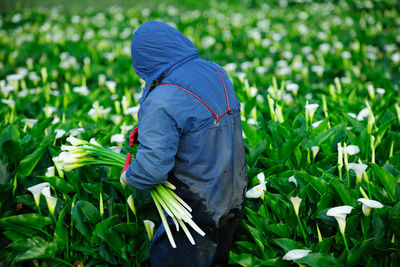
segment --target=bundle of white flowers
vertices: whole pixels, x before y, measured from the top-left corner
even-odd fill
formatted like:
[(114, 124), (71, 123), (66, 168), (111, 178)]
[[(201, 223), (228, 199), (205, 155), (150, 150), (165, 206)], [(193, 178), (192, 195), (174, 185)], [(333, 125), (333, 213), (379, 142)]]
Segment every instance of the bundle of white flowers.
[[(112, 151), (102, 146), (92, 138), (89, 142), (71, 136), (66, 139), (72, 145), (62, 145), (61, 149), (64, 150), (56, 157), (53, 160), (58, 170), (64, 171), (68, 171), (88, 165), (98, 165), (115, 166), (123, 168), (125, 163), (125, 156), (121, 154)], [(192, 219), (191, 213), (192, 209), (176, 194), (173, 191), (176, 187), (167, 181), (166, 183), (159, 185), (149, 190), (158, 211), (172, 247), (177, 248), (165, 216), (163, 210), (171, 217), (178, 232), (180, 225), (191, 243), (195, 246), (195, 241), (186, 226), (185, 223), (189, 224), (196, 232), (203, 236), (206, 235), (196, 224)]]

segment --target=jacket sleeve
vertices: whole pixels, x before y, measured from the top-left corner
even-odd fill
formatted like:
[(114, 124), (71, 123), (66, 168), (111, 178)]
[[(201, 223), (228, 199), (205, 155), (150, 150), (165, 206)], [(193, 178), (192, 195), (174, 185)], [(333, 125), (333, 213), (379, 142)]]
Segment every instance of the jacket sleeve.
[(142, 104), (139, 113), (139, 122), (138, 127), (139, 147), (134, 161), (128, 168), (126, 173), (127, 183), (132, 186), (140, 190), (148, 189), (154, 187), (167, 181), (168, 174), (175, 165), (175, 157), (179, 142), (179, 135), (176, 123), (170, 111), (172, 108), (167, 99), (161, 96), (154, 97), (154, 95), (148, 97)]

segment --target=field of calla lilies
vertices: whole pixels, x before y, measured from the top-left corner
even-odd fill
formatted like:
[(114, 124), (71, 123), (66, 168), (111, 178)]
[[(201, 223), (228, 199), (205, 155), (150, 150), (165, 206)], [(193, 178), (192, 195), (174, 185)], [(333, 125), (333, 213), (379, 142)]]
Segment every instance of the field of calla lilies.
[[(397, 0), (282, 1), (242, 1), (240, 5), (214, 1), (207, 8), (196, 10), (163, 4), (154, 9), (112, 6), (103, 11), (87, 8), (72, 12), (59, 7), (20, 8), (0, 12), (0, 229), (0, 266), (147, 266), (152, 232), (163, 220), (162, 204), (172, 203), (174, 185), (166, 184), (150, 191), (139, 191), (121, 184), (119, 179), (127, 152), (134, 155), (136, 146), (129, 146), (129, 133), (137, 124), (138, 103), (144, 82), (134, 74), (130, 56), (130, 43), (134, 30), (144, 22), (151, 19), (165, 22), (177, 28), (194, 42), (203, 58), (217, 62), (229, 73), (242, 106), (242, 120), (248, 167), (248, 189), (243, 220), (230, 253), (230, 263), (246, 266), (399, 266), (400, 261), (400, 8)], [(183, 230), (192, 235), (201, 233), (190, 220), (189, 208), (175, 197), (183, 208), (171, 208)]]

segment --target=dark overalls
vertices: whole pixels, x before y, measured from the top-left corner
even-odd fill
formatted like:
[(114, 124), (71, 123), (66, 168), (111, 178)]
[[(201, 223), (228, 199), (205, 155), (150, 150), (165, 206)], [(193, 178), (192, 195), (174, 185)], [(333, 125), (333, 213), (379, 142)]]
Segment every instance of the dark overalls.
[(128, 169), (126, 175), (128, 184), (140, 190), (148, 189), (168, 180), (177, 187), (176, 192), (192, 209), (193, 219), (207, 235), (203, 237), (191, 231), (197, 245), (192, 246), (182, 231), (177, 232), (171, 227), (177, 248), (172, 248), (162, 225), (157, 229), (152, 241), (150, 251), (150, 261), (152, 266), (209, 266), (213, 264), (227, 263), (231, 242), (236, 229), (240, 222), (247, 181), (245, 155), (243, 144), (240, 114), (240, 104), (235, 95), (231, 81), (225, 71), (217, 64), (200, 58), (193, 43), (177, 30), (164, 23), (148, 21), (136, 30), (132, 42), (132, 56), (135, 72), (147, 82), (140, 103), (138, 131), (140, 144), (134, 161)]

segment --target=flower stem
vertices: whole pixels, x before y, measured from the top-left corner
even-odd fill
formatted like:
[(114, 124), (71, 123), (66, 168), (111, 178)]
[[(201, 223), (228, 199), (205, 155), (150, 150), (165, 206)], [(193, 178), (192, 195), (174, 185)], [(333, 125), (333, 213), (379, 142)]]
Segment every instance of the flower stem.
[(300, 215), (296, 215), (298, 222), (302, 232), (303, 236), (306, 246), (308, 246), (308, 243), (304, 228), (303, 227), (301, 220), (299, 216)]
[(129, 214), (129, 207), (127, 199), (127, 190), (125, 185), (121, 185), (123, 186), (125, 200), (126, 214), (127, 219), (127, 223), (130, 223)]
[(343, 233), (342, 235), (344, 242), (347, 253), (348, 252), (350, 251), (349, 248), (345, 234)]

